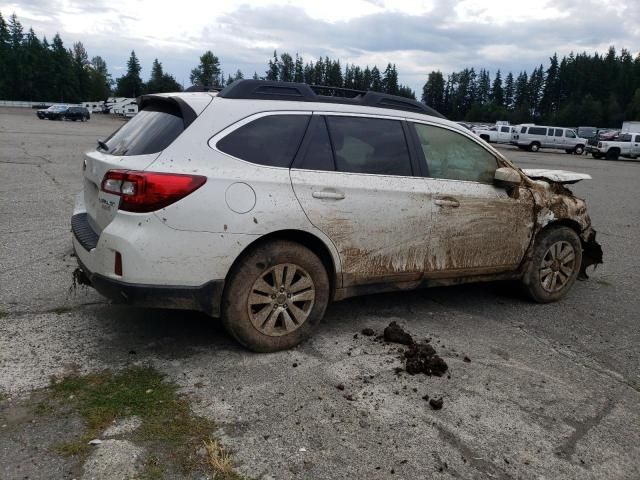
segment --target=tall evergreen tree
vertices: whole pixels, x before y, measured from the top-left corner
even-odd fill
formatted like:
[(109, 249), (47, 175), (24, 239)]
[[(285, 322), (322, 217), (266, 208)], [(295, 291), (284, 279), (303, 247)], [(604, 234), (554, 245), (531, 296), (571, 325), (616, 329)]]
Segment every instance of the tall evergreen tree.
[(546, 77), (540, 102), (540, 112), (543, 117), (549, 119), (555, 119), (557, 113), (560, 100), (559, 64), (558, 61), (557, 54), (554, 53), (553, 57), (550, 58), (550, 65), (546, 72)]
[(427, 81), (423, 87), (423, 90), (421, 100), (422, 102), (440, 112), (444, 111), (445, 95), (445, 83), (443, 75), (440, 71), (433, 71), (429, 73)]
[(397, 95), (399, 90), (398, 76), (395, 64), (391, 64), (389, 63), (386, 68), (383, 75), (382, 82), (382, 88), (384, 92), (390, 94)]
[(266, 80), (277, 81), (279, 77), (280, 71), (279, 59), (278, 58), (277, 53), (274, 49), (273, 58), (269, 63), (268, 69), (266, 72)]
[(192, 85), (196, 86), (209, 87), (220, 86), (222, 82), (220, 64), (218, 57), (214, 55), (212, 51), (209, 50), (201, 56), (199, 65), (191, 71), (190, 78)]
[(117, 87), (116, 88), (116, 96), (127, 97), (139, 97), (143, 92), (145, 87), (140, 76), (141, 68), (139, 61), (134, 51), (133, 50), (127, 63), (127, 73), (116, 80)]
[(505, 81), (504, 93), (505, 99), (505, 107), (509, 110), (513, 108), (514, 102), (514, 96), (515, 92), (514, 87), (514, 79), (513, 75), (510, 71), (506, 76)]
[(501, 73), (498, 68), (493, 82), (490, 96), (490, 100), (493, 105), (497, 107), (504, 107), (504, 91), (502, 81)]
[(371, 80), (370, 89), (374, 91), (382, 91), (383, 86), (382, 83), (382, 78), (379, 70), (377, 66), (373, 65), (375, 66), (371, 69)]
[(294, 80), (295, 72), (295, 64), (293, 59), (291, 55), (285, 52), (280, 57), (280, 61), (278, 65), (278, 80), (286, 82), (291, 82)]

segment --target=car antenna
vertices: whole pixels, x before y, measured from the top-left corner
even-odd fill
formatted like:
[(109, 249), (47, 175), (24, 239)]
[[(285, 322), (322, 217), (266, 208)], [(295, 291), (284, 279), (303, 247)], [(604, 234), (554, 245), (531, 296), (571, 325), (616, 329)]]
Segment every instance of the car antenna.
[(105, 142), (99, 139), (97, 139), (97, 143), (99, 148), (108, 152), (109, 148)]

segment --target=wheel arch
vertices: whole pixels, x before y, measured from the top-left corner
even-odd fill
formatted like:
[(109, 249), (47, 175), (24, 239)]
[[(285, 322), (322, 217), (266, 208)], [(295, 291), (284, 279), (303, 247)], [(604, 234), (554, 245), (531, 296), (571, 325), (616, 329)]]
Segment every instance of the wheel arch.
[(247, 245), (243, 250), (236, 258), (229, 269), (225, 278), (225, 284), (238, 267), (242, 260), (252, 251), (260, 246), (273, 241), (284, 240), (295, 242), (309, 249), (319, 257), (326, 269), (330, 284), (331, 298), (332, 300), (336, 289), (341, 285), (339, 276), (341, 272), (339, 260), (337, 252), (333, 252), (329, 245), (318, 236), (303, 230), (287, 229), (273, 232), (262, 236)]

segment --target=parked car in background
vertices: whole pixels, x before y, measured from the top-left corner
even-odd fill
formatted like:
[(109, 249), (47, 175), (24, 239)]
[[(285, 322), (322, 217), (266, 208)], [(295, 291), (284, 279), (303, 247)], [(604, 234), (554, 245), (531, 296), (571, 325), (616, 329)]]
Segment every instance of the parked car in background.
[(475, 129), (474, 132), (477, 135), (482, 139), (490, 143), (511, 143), (512, 129), (514, 128), (509, 125), (496, 125), (486, 129)]
[(40, 109), (36, 111), (38, 118), (43, 119), (56, 120), (60, 120), (64, 118), (64, 114), (69, 107), (66, 105), (53, 105), (45, 109)]
[(521, 170), (483, 140), (418, 101), (369, 91), (352, 98), (326, 96), (306, 84), (240, 79), (219, 92), (159, 94), (140, 97), (140, 113), (83, 158), (83, 190), (78, 196), (71, 221), (73, 245), (79, 265), (76, 276), (113, 300), (137, 305), (200, 310), (221, 318), (226, 329), (245, 347), (262, 352), (291, 348), (310, 336), (321, 320), (330, 301), (368, 293), (496, 279), (521, 280), (533, 300), (543, 303), (562, 299), (587, 266), (603, 262), (585, 203), (561, 185), (591, 178), (585, 174), (548, 170)]
[(522, 125), (520, 129), (513, 137), (511, 143), (513, 143), (522, 149), (527, 149), (533, 152), (537, 152), (542, 148), (562, 149), (567, 153), (574, 153), (580, 155), (584, 152), (587, 140), (578, 136), (575, 130), (567, 128), (532, 125)]
[(589, 138), (586, 146), (585, 147), (585, 152), (593, 154), (594, 152), (599, 156), (598, 145), (599, 141), (614, 141), (620, 136), (620, 132), (618, 130), (604, 129), (598, 129), (594, 138)]
[(585, 138), (588, 142), (593, 139), (596, 139), (599, 130), (597, 127), (583, 126), (579, 126), (576, 131), (577, 135), (581, 138)]
[(620, 157), (635, 159), (640, 157), (640, 133), (630, 132), (632, 133), (622, 133), (619, 137), (614, 140), (602, 140), (598, 141), (597, 145), (591, 152), (593, 157), (599, 159), (603, 157), (610, 160), (616, 160)]
[(75, 121), (79, 120), (83, 122), (90, 119), (90, 113), (87, 108), (79, 106), (73, 106), (68, 108), (64, 114), (64, 119)]

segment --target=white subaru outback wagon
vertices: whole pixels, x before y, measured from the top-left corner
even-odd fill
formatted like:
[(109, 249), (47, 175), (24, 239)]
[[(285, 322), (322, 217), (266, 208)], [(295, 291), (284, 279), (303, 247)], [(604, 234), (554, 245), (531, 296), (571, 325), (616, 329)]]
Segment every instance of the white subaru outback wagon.
[(540, 303), (561, 299), (587, 267), (603, 261), (584, 201), (577, 198), (564, 186), (590, 176), (571, 172), (540, 170), (522, 171), (483, 141), (420, 102), (390, 95), (313, 87), (303, 84), (247, 80), (237, 81), (221, 91), (150, 95), (138, 98), (140, 113), (84, 156), (84, 192), (78, 196), (71, 224), (80, 278), (114, 301), (144, 306), (199, 310), (218, 318), (241, 344), (258, 352), (290, 348), (311, 335), (332, 300), (385, 291), (500, 279), (520, 279), (531, 297)]

